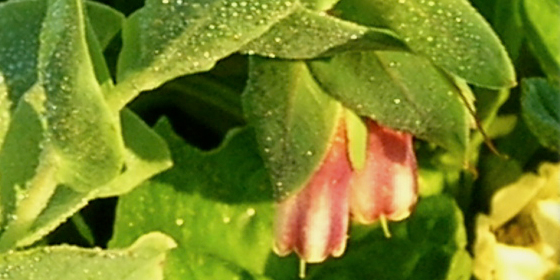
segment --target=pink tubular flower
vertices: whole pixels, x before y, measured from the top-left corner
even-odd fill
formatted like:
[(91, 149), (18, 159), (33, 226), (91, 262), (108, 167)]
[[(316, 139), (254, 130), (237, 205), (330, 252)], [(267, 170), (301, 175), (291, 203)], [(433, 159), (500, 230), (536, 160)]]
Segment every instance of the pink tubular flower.
[(303, 263), (316, 263), (324, 261), (329, 255), (340, 257), (345, 250), (350, 213), (357, 222), (368, 224), (381, 220), (384, 224), (386, 220), (398, 221), (408, 217), (417, 199), (416, 160), (412, 144), (412, 135), (395, 131), (379, 125), (371, 120), (366, 120), (368, 132), (365, 163), (362, 169), (353, 171), (348, 154), (349, 150), (345, 122), (340, 121), (336, 134), (319, 169), (315, 172), (308, 183), (298, 192), (279, 203), (276, 216), (276, 233), (275, 252), (282, 257), (295, 250)]
[(311, 263), (323, 262), (329, 255), (337, 257), (342, 255), (346, 246), (347, 233), (349, 216), (348, 200), (349, 184), (352, 172), (351, 165), (349, 161), (346, 134), (344, 122), (341, 121), (331, 145), (323, 162), (307, 184), (296, 194), (281, 202), (278, 206), (276, 217), (276, 237), (275, 252), (281, 256), (287, 255), (294, 250), (304, 262)]
[(417, 165), (412, 143), (412, 135), (392, 130), (379, 125), (373, 121), (368, 119), (366, 122), (368, 130), (366, 161), (364, 167), (360, 170), (355, 171), (352, 178), (350, 199), (351, 211), (354, 220), (361, 223), (369, 224), (379, 220), (386, 220), (399, 221), (408, 217), (417, 199)]

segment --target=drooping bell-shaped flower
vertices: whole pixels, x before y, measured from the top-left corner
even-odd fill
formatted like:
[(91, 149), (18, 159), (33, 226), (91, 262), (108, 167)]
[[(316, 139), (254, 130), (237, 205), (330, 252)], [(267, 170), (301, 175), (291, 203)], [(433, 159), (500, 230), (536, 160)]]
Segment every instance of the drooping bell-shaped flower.
[(362, 169), (354, 171), (351, 184), (350, 201), (351, 214), (357, 222), (368, 224), (378, 221), (390, 220), (395, 221), (402, 220), (409, 216), (417, 200), (417, 166), (414, 152), (412, 135), (382, 126), (369, 119), (366, 121), (367, 131), (367, 142), (365, 163)]
[(346, 245), (349, 215), (349, 186), (352, 170), (348, 155), (346, 131), (344, 121), (340, 121), (336, 133), (327, 150), (326, 156), (318, 169), (304, 187), (296, 193), (279, 203), (276, 216), (276, 237), (275, 250), (278, 255), (283, 256), (295, 251), (303, 262), (312, 263), (322, 262), (330, 255), (337, 257), (343, 255)]

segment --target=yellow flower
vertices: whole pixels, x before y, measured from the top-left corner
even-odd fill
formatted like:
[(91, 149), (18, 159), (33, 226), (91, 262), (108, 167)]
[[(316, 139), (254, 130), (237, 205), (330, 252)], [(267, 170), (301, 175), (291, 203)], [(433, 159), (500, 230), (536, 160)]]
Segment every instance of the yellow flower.
[(474, 248), (475, 257), (473, 271), (476, 277), (481, 280), (530, 280), (545, 279), (554, 269), (559, 269), (560, 253), (560, 164), (545, 163), (539, 169), (537, 174), (529, 173), (524, 175), (517, 181), (497, 191), (492, 198), (490, 215), (478, 215), (476, 223), (476, 238)]

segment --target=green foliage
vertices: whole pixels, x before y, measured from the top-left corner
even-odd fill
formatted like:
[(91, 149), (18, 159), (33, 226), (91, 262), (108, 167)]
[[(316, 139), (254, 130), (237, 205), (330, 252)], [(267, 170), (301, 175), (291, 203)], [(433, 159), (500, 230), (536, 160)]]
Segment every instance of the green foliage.
[[(267, 175), (255, 146), (254, 137), (250, 129), (236, 130), (227, 135), (223, 145), (210, 152), (203, 152), (184, 143), (172, 130), (166, 120), (157, 124), (156, 129), (168, 142), (173, 153), (174, 167), (121, 198), (118, 205), (116, 227), (111, 246), (119, 246), (129, 243), (145, 232), (159, 230), (179, 241), (179, 247), (170, 253), (167, 260), (166, 275), (168, 279), (223, 279), (232, 277), (262, 279), (293, 279), (296, 275), (297, 264), (293, 258), (282, 259), (274, 255), (271, 248), (274, 201), (272, 193), (268, 186)], [(386, 239), (380, 227), (370, 227), (356, 226), (352, 228), (348, 251), (340, 260), (331, 260), (323, 264), (310, 267), (308, 279), (359, 279), (375, 277), (388, 279), (468, 279), (470, 259), (465, 251), (466, 237), (461, 214), (452, 199), (444, 195), (438, 195), (421, 202), (412, 217), (405, 222), (391, 225), (392, 239)], [(157, 213), (158, 219), (147, 218)], [(375, 262), (371, 259), (384, 260)]]
[(548, 148), (560, 151), (560, 109), (558, 105), (560, 102), (560, 89), (558, 85), (549, 83), (545, 79), (533, 78), (524, 80), (522, 86), (522, 97), (521, 101), (522, 109), (522, 114), (527, 125), (530, 130), (539, 140), (542, 145)]
[(66, 245), (40, 248), (19, 252), (10, 252), (2, 256), (2, 262), (0, 262), (0, 274), (2, 279), (13, 280), (25, 279), (30, 280), (71, 279), (90, 279), (94, 280), (111, 279), (119, 280), (132, 279), (158, 280), (163, 279), (161, 263), (164, 259), (166, 252), (176, 246), (173, 240), (160, 233), (151, 233), (141, 237), (128, 248), (103, 251), (99, 249), (84, 249)]
[[(339, 125), (345, 125), (353, 169), (362, 167), (366, 148), (364, 118), (371, 118), (382, 125), (414, 135), (418, 161), (419, 203), (409, 219), (388, 225), (393, 237), (386, 239), (380, 226), (350, 225), (348, 247), (343, 257), (308, 266), (307, 279), (470, 279), (472, 259), (465, 249), (474, 247), (476, 215), (488, 209), (492, 194), (538, 167), (543, 161), (559, 161), (560, 115), (559, 111), (560, 35), (558, 20), (560, 6), (556, 0), (438, 0), (339, 0), (205, 0), (107, 0), (103, 3), (81, 0), (0, 0), (0, 259), (0, 279), (292, 279), (298, 274), (296, 257), (279, 258), (273, 251), (275, 203), (303, 188), (321, 165)], [(115, 227), (107, 250), (54, 245), (58, 233), (71, 240), (82, 238), (92, 245), (106, 246), (97, 233)], [(117, 214), (95, 213), (93, 221), (85, 215), (92, 200), (117, 196)], [(62, 224), (75, 230), (69, 234), (55, 231)], [(219, 147), (203, 152), (197, 145), (207, 148), (221, 141)], [(517, 72), (522, 87), (513, 89)]]

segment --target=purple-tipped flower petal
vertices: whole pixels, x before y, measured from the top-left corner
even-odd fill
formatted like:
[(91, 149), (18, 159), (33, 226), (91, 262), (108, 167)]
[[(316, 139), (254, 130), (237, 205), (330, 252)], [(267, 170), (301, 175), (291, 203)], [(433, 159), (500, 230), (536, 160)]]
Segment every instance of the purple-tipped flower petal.
[(295, 251), (304, 262), (313, 263), (322, 262), (330, 255), (338, 257), (344, 252), (346, 245), (349, 215), (348, 197), (349, 193), (349, 184), (352, 172), (351, 165), (349, 161), (346, 135), (344, 122), (341, 120), (336, 134), (321, 165), (307, 184), (297, 193), (279, 203), (276, 216), (276, 239), (275, 250), (277, 254), (283, 256)]
[(352, 218), (361, 223), (368, 224), (384, 219), (396, 221), (404, 219), (410, 215), (411, 211), (417, 200), (417, 168), (413, 145), (412, 135), (406, 133), (395, 131), (379, 125), (371, 120), (367, 120), (368, 136), (367, 142), (366, 161), (363, 169), (355, 171), (352, 178), (350, 200)]

